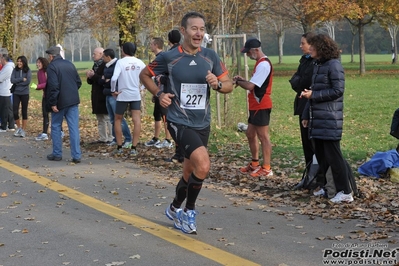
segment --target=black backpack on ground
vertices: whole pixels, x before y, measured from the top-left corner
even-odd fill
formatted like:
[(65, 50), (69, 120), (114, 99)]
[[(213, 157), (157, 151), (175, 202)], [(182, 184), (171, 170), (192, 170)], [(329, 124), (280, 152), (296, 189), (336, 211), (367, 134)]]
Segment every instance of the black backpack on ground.
[[(294, 186), (293, 190), (304, 189), (312, 190), (320, 186), (322, 186), (326, 192), (326, 197), (331, 198), (335, 196), (337, 192), (331, 170), (330, 166), (325, 175), (325, 177), (321, 177), (320, 180), (317, 179), (319, 167), (317, 161), (314, 156), (314, 159), (310, 162), (308, 164), (303, 173), (301, 181), (296, 185)], [(347, 169), (349, 174), (349, 182), (352, 192), (355, 197), (359, 197), (359, 193), (353, 172), (348, 162), (345, 159)], [(324, 179), (324, 185), (317, 183)]]
[(319, 167), (317, 161), (314, 156), (313, 161), (311, 161), (307, 164), (302, 176), (302, 178), (300, 182), (294, 186), (293, 190), (304, 189), (306, 189), (311, 190), (316, 188), (317, 186), (316, 179)]

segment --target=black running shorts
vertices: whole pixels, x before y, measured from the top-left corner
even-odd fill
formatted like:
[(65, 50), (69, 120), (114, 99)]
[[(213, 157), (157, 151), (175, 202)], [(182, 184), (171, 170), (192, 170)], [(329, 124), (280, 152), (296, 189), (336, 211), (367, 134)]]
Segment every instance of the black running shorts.
[(168, 129), (172, 137), (175, 142), (181, 149), (184, 153), (185, 158), (189, 159), (193, 151), (202, 146), (207, 147), (208, 142), (210, 133), (210, 126), (201, 130), (189, 128), (185, 126), (175, 124), (171, 122), (168, 122)]
[(259, 110), (250, 110), (249, 113), (248, 124), (251, 124), (255, 126), (268, 126), (270, 121), (270, 117), (271, 109), (263, 109)]

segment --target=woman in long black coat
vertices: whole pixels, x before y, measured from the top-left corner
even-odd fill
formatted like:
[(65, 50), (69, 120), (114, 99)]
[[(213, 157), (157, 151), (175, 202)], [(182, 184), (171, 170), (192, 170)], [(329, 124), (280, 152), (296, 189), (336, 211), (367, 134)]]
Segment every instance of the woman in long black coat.
[(311, 90), (305, 89), (302, 93), (302, 97), (309, 99), (303, 114), (303, 126), (309, 128), (309, 136), (313, 141), (315, 145), (315, 153), (321, 169), (327, 170), (327, 166), (331, 167), (335, 185), (338, 193), (330, 200), (335, 203), (346, 202), (353, 201), (352, 191), (349, 183), (350, 173), (347, 167), (347, 163), (342, 154), (340, 147), (340, 141), (342, 137), (343, 121), (343, 98), (345, 87), (345, 82), (344, 71), (339, 59), (339, 53), (338, 45), (328, 35), (319, 34), (309, 39), (310, 47), (310, 54), (315, 60), (315, 66), (312, 78), (312, 85)]

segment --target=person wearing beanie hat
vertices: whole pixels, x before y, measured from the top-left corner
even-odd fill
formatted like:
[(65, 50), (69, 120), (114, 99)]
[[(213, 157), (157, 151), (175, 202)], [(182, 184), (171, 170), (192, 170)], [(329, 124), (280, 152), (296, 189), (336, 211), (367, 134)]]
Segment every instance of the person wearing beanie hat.
[(122, 145), (122, 120), (126, 109), (129, 108), (134, 126), (132, 144), (130, 151), (130, 156), (136, 156), (138, 153), (136, 149), (137, 143), (138, 145), (141, 129), (141, 96), (140, 92), (141, 88), (139, 76), (141, 71), (145, 68), (144, 62), (134, 56), (136, 51), (136, 45), (130, 42), (126, 42), (121, 46), (122, 59), (118, 60), (116, 63), (113, 75), (111, 79), (111, 91), (113, 95), (117, 97), (115, 113), (114, 128), (117, 145), (117, 149), (112, 154), (117, 156), (123, 154)]
[(136, 48), (135, 44), (134, 44), (130, 42), (127, 42), (123, 44), (122, 49), (123, 53), (128, 56), (134, 56), (136, 52)]
[[(197, 12), (189, 12), (182, 18), (180, 30), (184, 38), (183, 43), (176, 48), (161, 54), (141, 72), (140, 78), (146, 89), (159, 99), (161, 106), (168, 108), (167, 121), (169, 130), (176, 144), (184, 149), (183, 176), (177, 183), (173, 202), (167, 206), (165, 213), (168, 219), (173, 220), (175, 228), (179, 229), (188, 234), (197, 234), (196, 216), (198, 213), (195, 209), (197, 200), (203, 183), (209, 172), (211, 164), (207, 148), (210, 132), (211, 115), (210, 98), (212, 90), (221, 93), (230, 93), (233, 89), (233, 84), (228, 74), (228, 70), (221, 61), (217, 53), (213, 50), (200, 46), (204, 37), (205, 21), (204, 16)], [(166, 92), (160, 90), (151, 78), (161, 74), (168, 74), (168, 87)], [(181, 207), (185, 200), (185, 207)]]
[(179, 31), (175, 29), (173, 30), (171, 30), (168, 34), (168, 39), (169, 45), (172, 47), (169, 49), (172, 49), (178, 46), (180, 42), (181, 39), (181, 35)]
[[(240, 51), (247, 56), (256, 61), (252, 78), (248, 81), (240, 76), (233, 77), (236, 87), (239, 86), (245, 90), (249, 91), (248, 96), (249, 110), (248, 127), (246, 133), (250, 149), (252, 160), (247, 166), (240, 168), (240, 172), (244, 174), (248, 174), (252, 177), (257, 178), (264, 176), (268, 177), (273, 175), (270, 165), (271, 161), (271, 152), (272, 148), (269, 135), (269, 127), (270, 115), (272, 107), (272, 102), (270, 97), (272, 89), (273, 70), (271, 62), (262, 51), (261, 42), (255, 38), (251, 38), (246, 41), (244, 46)], [(261, 143), (261, 153), (263, 157), (263, 165), (259, 164), (259, 139)]]

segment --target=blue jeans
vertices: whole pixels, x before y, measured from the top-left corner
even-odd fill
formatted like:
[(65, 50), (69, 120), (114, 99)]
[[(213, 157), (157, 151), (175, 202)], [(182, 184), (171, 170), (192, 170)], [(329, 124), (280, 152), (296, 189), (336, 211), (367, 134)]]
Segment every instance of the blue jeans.
[(74, 105), (60, 110), (56, 113), (52, 112), (51, 115), (51, 135), (53, 147), (53, 155), (58, 157), (62, 157), (62, 142), (61, 133), (63, 118), (65, 117), (68, 126), (70, 139), (70, 143), (71, 155), (73, 159), (81, 159), (80, 139), (79, 128), (79, 112), (78, 105)]
[[(112, 132), (113, 140), (116, 141), (115, 138), (114, 125), (114, 121), (116, 106), (116, 98), (112, 96), (106, 96), (106, 105), (108, 113), (110, 120), (111, 125), (112, 123)], [(131, 132), (125, 119), (123, 117), (122, 121), (121, 126), (122, 124), (122, 131), (124, 138), (124, 142), (132, 142)]]

